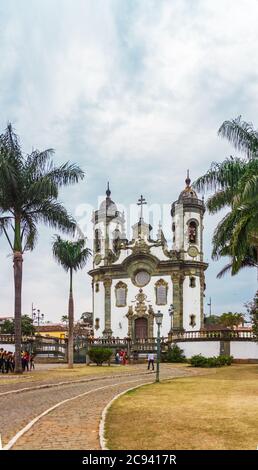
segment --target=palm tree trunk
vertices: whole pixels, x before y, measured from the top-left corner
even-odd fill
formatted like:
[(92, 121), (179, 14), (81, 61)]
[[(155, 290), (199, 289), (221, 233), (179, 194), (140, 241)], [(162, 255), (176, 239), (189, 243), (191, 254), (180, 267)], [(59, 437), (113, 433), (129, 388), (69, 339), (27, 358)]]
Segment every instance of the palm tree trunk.
[(15, 333), (15, 373), (19, 374), (22, 373), (21, 352), (21, 343), (22, 339), (21, 324), (21, 304), (22, 282), (22, 269), (23, 257), (21, 251), (14, 251), (13, 259), (14, 275), (15, 300), (14, 305), (14, 311)]
[(73, 368), (73, 338), (74, 318), (74, 309), (73, 292), (72, 279), (72, 275), (73, 273), (71, 267), (70, 269), (70, 291), (69, 295), (68, 316), (69, 320), (68, 331), (68, 368)]

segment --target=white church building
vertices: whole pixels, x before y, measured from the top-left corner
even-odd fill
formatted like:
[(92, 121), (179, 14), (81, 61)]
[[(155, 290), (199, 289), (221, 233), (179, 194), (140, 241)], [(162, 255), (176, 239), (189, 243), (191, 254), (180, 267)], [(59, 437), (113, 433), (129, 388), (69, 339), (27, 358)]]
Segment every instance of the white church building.
[(126, 340), (134, 350), (141, 352), (151, 350), (156, 343), (157, 329), (154, 315), (159, 311), (163, 314), (161, 335), (167, 348), (173, 342), (179, 343), (187, 358), (200, 353), (207, 357), (228, 354), (239, 360), (258, 360), (258, 346), (251, 331), (227, 331), (212, 331), (204, 328), (205, 271), (209, 265), (204, 261), (203, 246), (203, 221), (205, 209), (204, 200), (200, 199), (192, 187), (188, 172), (184, 187), (176, 201), (172, 203), (170, 213), (172, 246), (169, 248), (160, 224), (156, 238), (153, 234), (151, 225), (143, 219), (143, 206), (146, 202), (142, 195), (139, 200), (140, 214), (133, 227), (130, 239), (127, 238), (125, 228), (126, 220), (123, 212), (119, 211), (116, 204), (111, 197), (111, 192), (108, 184), (105, 198), (93, 215), (92, 223), (94, 232), (93, 268), (88, 272), (92, 279), (92, 290), (94, 341), (104, 344), (118, 344), (122, 340)]
[(89, 273), (92, 277), (93, 312), (94, 318), (94, 337), (130, 337), (133, 341), (156, 337), (156, 326), (153, 315), (159, 310), (164, 314), (160, 335), (167, 337), (174, 331), (188, 330), (197, 331), (202, 328), (204, 319), (203, 302), (205, 283), (204, 273), (208, 266), (203, 260), (203, 229), (204, 201), (200, 200), (190, 184), (191, 182), (188, 175), (185, 188), (171, 207), (171, 227), (173, 244), (170, 250), (160, 226), (156, 238), (152, 233), (152, 228), (143, 218), (143, 206), (146, 202), (141, 195), (138, 203), (141, 207), (141, 215), (132, 228), (132, 238), (128, 240), (125, 233), (125, 219), (123, 213), (119, 212), (115, 203), (111, 198), (111, 192), (108, 186), (105, 199), (93, 214), (94, 238), (93, 268)]

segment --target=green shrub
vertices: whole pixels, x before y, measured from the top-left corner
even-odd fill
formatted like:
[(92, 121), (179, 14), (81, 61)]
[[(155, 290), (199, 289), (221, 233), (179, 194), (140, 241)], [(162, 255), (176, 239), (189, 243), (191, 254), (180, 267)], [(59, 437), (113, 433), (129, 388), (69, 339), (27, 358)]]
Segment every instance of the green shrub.
[(224, 356), (205, 357), (200, 354), (194, 356), (192, 356), (190, 360), (190, 362), (191, 366), (196, 367), (210, 367), (208, 368), (215, 367), (220, 367), (226, 365), (231, 365), (233, 360), (233, 357), (224, 355)]
[(90, 349), (88, 353), (91, 361), (97, 364), (97, 366), (102, 365), (104, 361), (105, 362), (109, 362), (113, 352), (112, 349), (98, 347)]
[(232, 364), (233, 358), (233, 356), (223, 355), (222, 356), (218, 356), (218, 361), (221, 366), (228, 365), (228, 366)]
[(190, 360), (190, 364), (194, 367), (206, 367), (207, 365), (207, 359), (203, 356), (200, 354), (192, 356)]
[(186, 362), (186, 358), (184, 354), (183, 355), (183, 351), (177, 344), (173, 344), (173, 346), (162, 356), (163, 362), (175, 363), (179, 363)]

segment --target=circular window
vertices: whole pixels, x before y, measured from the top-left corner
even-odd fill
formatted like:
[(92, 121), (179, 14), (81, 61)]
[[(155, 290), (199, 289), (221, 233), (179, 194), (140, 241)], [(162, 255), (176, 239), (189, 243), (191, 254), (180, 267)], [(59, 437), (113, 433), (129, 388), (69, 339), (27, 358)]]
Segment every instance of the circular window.
[(148, 284), (150, 280), (150, 274), (148, 272), (144, 271), (139, 271), (135, 276), (135, 283), (136, 283), (138, 287), (142, 287)]

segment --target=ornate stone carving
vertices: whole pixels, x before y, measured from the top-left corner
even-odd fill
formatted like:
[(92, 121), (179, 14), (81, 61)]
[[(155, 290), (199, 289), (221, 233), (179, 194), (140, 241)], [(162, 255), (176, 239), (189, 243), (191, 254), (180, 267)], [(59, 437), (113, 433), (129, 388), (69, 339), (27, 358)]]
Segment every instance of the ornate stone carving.
[(144, 293), (142, 289), (139, 289), (139, 293), (135, 296), (136, 302), (136, 307), (130, 306), (126, 315), (128, 319), (128, 336), (134, 339), (135, 333), (135, 320), (138, 318), (146, 318), (148, 322), (148, 337), (151, 338), (153, 337), (154, 317), (154, 313), (153, 309), (151, 305), (146, 305), (147, 297)]

